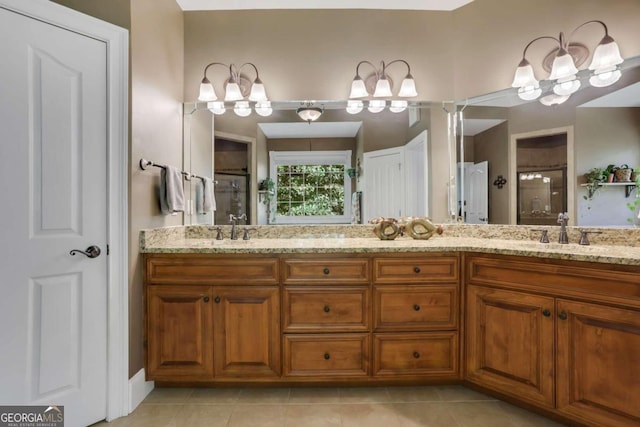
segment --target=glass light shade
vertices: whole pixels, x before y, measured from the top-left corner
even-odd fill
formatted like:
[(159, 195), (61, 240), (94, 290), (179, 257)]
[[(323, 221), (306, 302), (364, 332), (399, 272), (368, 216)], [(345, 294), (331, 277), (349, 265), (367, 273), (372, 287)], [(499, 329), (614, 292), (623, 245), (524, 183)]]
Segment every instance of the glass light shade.
[(578, 73), (578, 70), (575, 66), (574, 61), (570, 54), (565, 50), (561, 48), (553, 61), (551, 73), (548, 80), (553, 80), (568, 79)]
[(416, 97), (418, 94), (416, 90), (415, 81), (409, 73), (402, 81), (400, 90), (398, 94), (399, 97)]
[(532, 86), (539, 87), (539, 83), (534, 74), (533, 68), (529, 62), (525, 59), (523, 59), (516, 70), (513, 82), (512, 83), (512, 87), (518, 87), (520, 88)]
[(213, 101), (217, 100), (217, 96), (213, 87), (213, 86), (207, 78), (204, 78), (200, 84), (198, 100), (204, 102)]
[(236, 101), (241, 100), (244, 98), (241, 92), (241, 90), (238, 84), (234, 82), (228, 82), (225, 89), (226, 91), (224, 100), (227, 101)]
[(251, 109), (248, 101), (237, 101), (235, 104), (234, 109), (234, 113), (237, 115), (241, 117), (246, 117), (250, 115), (251, 113)]
[(389, 110), (394, 113), (398, 113), (403, 111), (407, 109), (408, 103), (406, 100), (392, 100), (390, 106)]
[(620, 79), (621, 75), (621, 70), (615, 70), (602, 72), (594, 75), (589, 79), (590, 84), (595, 87), (606, 87), (611, 85), (615, 83)]
[(573, 94), (579, 89), (581, 85), (580, 81), (575, 79), (559, 81), (555, 84), (553, 88), (553, 92), (558, 95), (564, 96)]
[(368, 111), (372, 113), (378, 113), (384, 110), (384, 109), (386, 105), (386, 101), (384, 100), (371, 100), (368, 107)]
[(352, 82), (349, 98), (360, 98), (365, 97), (369, 95), (364, 82), (360, 76), (356, 76)]
[(346, 111), (350, 114), (356, 114), (360, 113), (363, 109), (364, 108), (364, 104), (362, 101), (358, 100), (349, 100), (347, 103)]
[(539, 87), (539, 83), (536, 81), (535, 85), (529, 86), (520, 87), (518, 90), (518, 95), (521, 99), (526, 100), (532, 100), (537, 99), (541, 95), (542, 91)]
[(304, 107), (296, 110), (296, 112), (301, 119), (310, 123), (316, 120), (320, 117), (322, 113), (322, 109), (315, 107)]
[(608, 35), (604, 37), (596, 48), (589, 68), (597, 73), (601, 70), (605, 70), (613, 66), (615, 66), (623, 62), (623, 59), (620, 54), (619, 48), (615, 40)]
[(248, 99), (255, 102), (262, 101), (267, 101), (266, 91), (264, 85), (260, 82), (254, 82), (251, 87), (251, 89), (250, 94)]
[(209, 102), (207, 103), (207, 107), (213, 114), (220, 115), (225, 113), (226, 109), (223, 101), (215, 101), (213, 102)]
[(273, 112), (273, 110), (271, 106), (271, 102), (267, 100), (263, 100), (265, 101), (258, 101), (255, 106), (255, 110), (258, 115), (265, 117), (270, 116)]
[(545, 95), (547, 96), (541, 98), (540, 101), (543, 105), (548, 106), (559, 105), (567, 101), (570, 97), (570, 95), (561, 95), (552, 94), (548, 95)]
[(383, 77), (378, 80), (376, 84), (375, 91), (373, 95), (375, 97), (391, 97), (392, 95), (391, 89), (389, 81), (386, 77), (383, 76)]

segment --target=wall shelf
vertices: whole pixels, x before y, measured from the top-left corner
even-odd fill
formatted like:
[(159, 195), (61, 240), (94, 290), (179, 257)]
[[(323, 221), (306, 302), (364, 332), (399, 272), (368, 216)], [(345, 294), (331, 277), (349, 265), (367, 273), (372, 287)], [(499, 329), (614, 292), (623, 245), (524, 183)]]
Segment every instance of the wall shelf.
[[(633, 190), (636, 189), (636, 184), (632, 180), (628, 182), (623, 182), (603, 183), (599, 183), (597, 187), (625, 187), (625, 197), (628, 198)], [(592, 194), (588, 194), (590, 199), (592, 196), (595, 191), (590, 188), (587, 190)], [(589, 187), (588, 184), (581, 184), (582, 188), (583, 187)]]

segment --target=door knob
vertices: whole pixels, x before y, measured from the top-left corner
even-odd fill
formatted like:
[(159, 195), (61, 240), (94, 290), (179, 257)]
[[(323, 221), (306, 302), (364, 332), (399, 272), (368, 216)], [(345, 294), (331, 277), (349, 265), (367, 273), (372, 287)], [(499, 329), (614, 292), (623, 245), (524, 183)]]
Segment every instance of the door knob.
[(93, 245), (89, 247), (84, 251), (76, 249), (70, 251), (70, 255), (74, 256), (77, 254), (75, 253), (80, 253), (88, 257), (89, 258), (95, 258), (99, 256), (101, 252), (100, 248), (97, 246)]

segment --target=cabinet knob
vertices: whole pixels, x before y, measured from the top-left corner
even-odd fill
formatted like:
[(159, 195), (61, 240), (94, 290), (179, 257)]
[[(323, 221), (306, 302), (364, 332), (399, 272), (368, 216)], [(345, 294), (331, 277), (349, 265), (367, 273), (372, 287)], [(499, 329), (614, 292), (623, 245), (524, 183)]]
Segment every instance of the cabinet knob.
[(214, 300), (216, 304), (217, 303), (220, 303), (221, 300), (219, 296), (216, 296)]
[(328, 268), (324, 268), (323, 272), (326, 276), (327, 275), (330, 273), (330, 269)]
[(324, 355), (324, 359), (327, 360), (331, 359), (330, 358), (330, 354), (329, 353), (325, 353)]
[(421, 269), (420, 268), (416, 266), (415, 268), (414, 266), (414, 271), (416, 274), (421, 272)]
[(416, 359), (420, 358), (420, 353), (416, 351), (417, 352), (413, 352), (413, 357)]
[(323, 310), (324, 310), (325, 313), (329, 313), (330, 311), (330, 307), (328, 306), (324, 306)]
[(206, 303), (208, 303), (210, 300), (211, 299), (207, 296), (203, 298), (203, 301)]
[(551, 315), (551, 311), (547, 309), (546, 309), (542, 311), (543, 316), (548, 317), (552, 316)]
[(413, 309), (416, 311), (420, 311), (420, 307), (421, 309), (420, 305), (416, 304), (414, 304)]
[(558, 315), (561, 320), (566, 320), (568, 317), (566, 313), (564, 312), (562, 312)]

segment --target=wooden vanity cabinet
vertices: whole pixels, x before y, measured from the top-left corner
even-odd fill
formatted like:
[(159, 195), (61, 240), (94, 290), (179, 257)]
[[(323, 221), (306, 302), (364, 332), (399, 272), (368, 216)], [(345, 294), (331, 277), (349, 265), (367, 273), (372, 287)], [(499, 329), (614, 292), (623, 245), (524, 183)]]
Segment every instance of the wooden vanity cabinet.
[(373, 376), (377, 378), (404, 378), (452, 380), (459, 379), (459, 338), (458, 329), (459, 307), (459, 256), (428, 253), (420, 256), (384, 257), (374, 257), (373, 265)]
[(215, 256), (195, 254), (145, 254), (147, 360), (147, 379), (165, 382), (262, 381), (266, 378), (278, 379), (281, 371), (279, 265), (277, 257), (251, 256)]
[(551, 411), (585, 425), (618, 427), (640, 425), (640, 272), (637, 268), (621, 266), (520, 258), (494, 255), (468, 255), (466, 259), (466, 381)]

